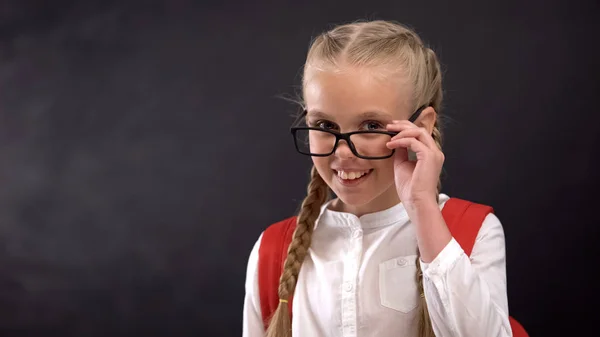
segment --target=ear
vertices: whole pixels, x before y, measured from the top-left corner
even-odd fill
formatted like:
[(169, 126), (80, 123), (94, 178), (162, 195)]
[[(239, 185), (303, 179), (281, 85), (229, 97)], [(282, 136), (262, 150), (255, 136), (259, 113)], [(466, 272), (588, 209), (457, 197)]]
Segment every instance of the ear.
[(428, 132), (430, 135), (433, 131), (433, 129), (435, 124), (437, 120), (437, 113), (433, 107), (429, 106), (429, 107), (425, 108), (422, 112), (418, 119), (414, 122), (416, 126), (425, 128)]

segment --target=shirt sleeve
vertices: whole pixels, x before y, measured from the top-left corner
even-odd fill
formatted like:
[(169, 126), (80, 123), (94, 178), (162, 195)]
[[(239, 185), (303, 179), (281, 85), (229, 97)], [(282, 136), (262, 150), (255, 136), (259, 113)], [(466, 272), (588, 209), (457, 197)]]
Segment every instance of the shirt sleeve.
[(262, 234), (261, 234), (250, 253), (247, 266), (245, 286), (245, 295), (243, 309), (243, 337), (263, 337), (265, 333), (263, 324), (262, 317), (258, 284), (258, 251), (262, 237)]
[(426, 301), (436, 336), (446, 336), (465, 337), (469, 336), (512, 337), (508, 314), (505, 250), (505, 239), (502, 226), (498, 218), (491, 212), (485, 219), (478, 234), (470, 257), (466, 255), (454, 237), (431, 263), (420, 262), (423, 273), (423, 283)]

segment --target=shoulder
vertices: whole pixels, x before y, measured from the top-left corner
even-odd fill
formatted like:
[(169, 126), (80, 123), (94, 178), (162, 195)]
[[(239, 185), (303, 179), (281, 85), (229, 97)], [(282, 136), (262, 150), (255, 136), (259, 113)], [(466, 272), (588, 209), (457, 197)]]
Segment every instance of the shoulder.
[(503, 225), (501, 221), (495, 213), (489, 213), (485, 218), (482, 223), (480, 230), (477, 237), (477, 241), (487, 240), (491, 239), (497, 242), (504, 244), (504, 232)]
[(496, 214), (493, 206), (483, 203), (475, 201), (442, 195), (440, 199), (443, 214), (449, 228), (456, 236), (472, 244), (476, 244), (481, 241), (492, 240), (503, 243), (504, 239), (503, 225)]
[(457, 228), (464, 230), (466, 226), (472, 229), (478, 228), (489, 216), (494, 214), (494, 209), (492, 206), (474, 201), (469, 200), (456, 197), (452, 197), (442, 194), (440, 197), (440, 207), (445, 220), (450, 229)]
[(469, 208), (472, 213), (474, 208), (484, 213), (493, 213), (495, 208), (491, 205), (477, 201), (459, 197), (453, 196), (449, 196), (445, 194), (440, 194), (439, 201), (441, 207), (445, 209), (459, 209), (463, 211)]
[(502, 231), (502, 222), (496, 214), (495, 209), (493, 205), (472, 200), (453, 197), (447, 197), (443, 206), (448, 210), (453, 209), (456, 211), (460, 212), (463, 219), (469, 218), (470, 221), (476, 221), (481, 224), (480, 233), (492, 229), (498, 230)]
[(470, 206), (468, 207), (470, 215), (462, 218), (467, 220), (462, 223), (472, 222), (471, 226), (475, 226), (476, 230), (473, 245), (473, 250), (471, 256), (476, 259), (481, 255), (498, 254), (503, 255), (505, 250), (505, 234), (502, 222), (491, 205), (472, 201), (467, 201)]
[(255, 265), (258, 261), (260, 256), (264, 256), (266, 254), (271, 254), (277, 251), (281, 243), (285, 242), (288, 237), (291, 238), (296, 222), (296, 216), (291, 216), (268, 225), (259, 235), (251, 250), (248, 263), (250, 265)]
[(277, 221), (269, 225), (262, 231), (253, 245), (248, 258), (246, 274), (246, 285), (247, 291), (250, 291), (258, 281), (259, 270), (268, 265), (260, 262), (269, 261), (278, 257), (284, 252), (285, 246), (291, 239), (296, 222), (296, 216), (292, 216), (287, 218)]

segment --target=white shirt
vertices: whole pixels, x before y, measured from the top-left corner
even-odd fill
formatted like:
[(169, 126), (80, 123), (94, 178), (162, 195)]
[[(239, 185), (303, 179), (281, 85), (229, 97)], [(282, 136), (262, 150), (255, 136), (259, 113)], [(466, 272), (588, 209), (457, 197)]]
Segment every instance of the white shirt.
[[(323, 206), (313, 234), (311, 247), (301, 269), (294, 295), (292, 333), (296, 337), (356, 337), (371, 336), (384, 337), (417, 336), (417, 325), (419, 297), (416, 280), (416, 261), (417, 245), (415, 229), (401, 203), (386, 210), (361, 216), (329, 210), (327, 204)], [(512, 336), (508, 318), (504, 232), (499, 219), (493, 214), (489, 214), (480, 228), (470, 259), (453, 238), (431, 263), (425, 263), (419, 259), (423, 271), (425, 296), (436, 337), (462, 336), (485, 337)], [(258, 285), (257, 265), (261, 234), (249, 255), (245, 288), (246, 292), (243, 311), (243, 337), (264, 337)], [(440, 210), (449, 198), (446, 194), (440, 194)]]

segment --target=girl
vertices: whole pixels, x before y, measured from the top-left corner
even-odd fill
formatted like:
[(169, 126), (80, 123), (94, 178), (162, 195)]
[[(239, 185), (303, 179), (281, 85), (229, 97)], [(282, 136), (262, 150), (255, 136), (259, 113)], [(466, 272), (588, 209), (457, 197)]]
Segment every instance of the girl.
[[(258, 280), (259, 249), (264, 233), (258, 238), (248, 262), (244, 311), (243, 336), (250, 337), (380, 336), (511, 336), (506, 287), (504, 235), (500, 220), (491, 212), (483, 221), (471, 253), (468, 257), (448, 229), (441, 211), (450, 197), (440, 193), (439, 179), (444, 160), (438, 119), (442, 101), (442, 76), (436, 54), (424, 45), (416, 33), (399, 24), (385, 21), (372, 21), (341, 25), (317, 37), (309, 49), (304, 70), (302, 91), (305, 109), (301, 119), (307, 125), (296, 125), (292, 130), (297, 151), (312, 157), (313, 166), (307, 195), (303, 202), (281, 276), (278, 293), (280, 303), (272, 317), (262, 317)], [(291, 322), (288, 305), (293, 295), (293, 301)], [(335, 199), (329, 199), (330, 190), (336, 195)]]

